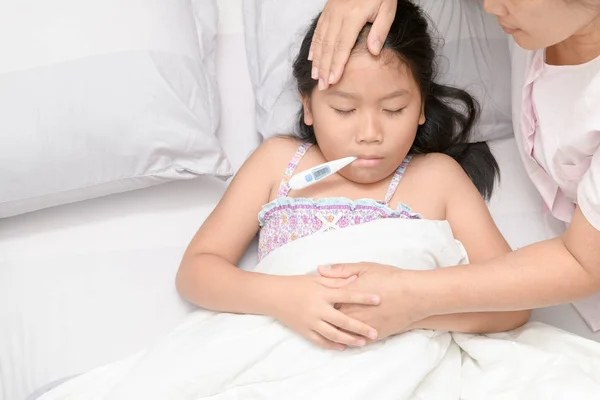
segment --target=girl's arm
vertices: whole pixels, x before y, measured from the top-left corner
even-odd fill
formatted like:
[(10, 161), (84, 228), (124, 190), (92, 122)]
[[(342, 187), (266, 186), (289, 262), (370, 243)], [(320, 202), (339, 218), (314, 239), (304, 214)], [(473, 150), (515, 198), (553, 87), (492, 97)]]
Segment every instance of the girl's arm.
[(275, 276), (240, 270), (236, 265), (260, 227), (257, 218), (262, 205), (269, 201), (272, 190), (277, 188), (286, 167), (298, 146), (298, 142), (291, 139), (278, 138), (269, 140), (259, 147), (237, 173), (220, 202), (195, 235), (185, 253), (176, 277), (176, 286), (181, 295), (190, 302), (207, 309), (222, 312), (266, 315), (273, 316), (314, 343), (327, 348), (344, 349), (344, 345), (359, 346), (364, 344), (366, 337), (376, 336), (376, 332), (365, 324), (346, 316), (334, 308), (335, 303), (351, 303), (369, 305), (377, 304), (377, 298), (371, 294), (352, 291), (342, 288), (347, 283), (345, 279), (326, 278), (318, 276)]
[[(439, 182), (436, 183), (446, 196), (446, 218), (450, 225), (454, 235), (464, 246), (469, 257), (469, 262), (473, 264), (481, 263), (509, 253), (511, 249), (496, 226), (482, 197), (462, 168), (454, 160), (447, 156), (439, 154), (429, 156), (428, 167)], [(430, 317), (412, 324), (408, 329), (435, 329), (471, 333), (486, 333), (504, 331), (514, 329), (526, 323), (530, 316), (530, 311), (509, 311), (505, 312), (488, 312), (436, 315)], [(468, 285), (463, 291), (473, 290), (472, 286)], [(432, 297), (439, 299), (435, 291)]]
[(273, 168), (273, 164), (277, 165), (277, 152), (273, 151), (278, 143), (271, 141), (262, 145), (253, 153), (236, 174), (219, 203), (199, 229), (186, 250), (176, 277), (176, 285), (179, 292), (186, 300), (201, 307), (216, 311), (238, 313), (261, 314), (270, 314), (269, 305), (263, 288), (273, 285), (269, 282), (277, 278), (244, 271), (236, 267), (244, 252), (259, 229), (257, 217), (262, 205), (268, 202), (278, 168)]

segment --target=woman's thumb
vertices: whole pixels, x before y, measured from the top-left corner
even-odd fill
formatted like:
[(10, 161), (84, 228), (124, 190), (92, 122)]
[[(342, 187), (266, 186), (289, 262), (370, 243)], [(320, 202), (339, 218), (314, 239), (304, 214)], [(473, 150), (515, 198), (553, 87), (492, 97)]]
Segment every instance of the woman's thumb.
[(318, 267), (319, 274), (322, 276), (332, 278), (350, 278), (348, 277), (359, 275), (360, 272), (362, 272), (358, 266), (349, 264), (335, 264), (333, 265), (322, 265)]

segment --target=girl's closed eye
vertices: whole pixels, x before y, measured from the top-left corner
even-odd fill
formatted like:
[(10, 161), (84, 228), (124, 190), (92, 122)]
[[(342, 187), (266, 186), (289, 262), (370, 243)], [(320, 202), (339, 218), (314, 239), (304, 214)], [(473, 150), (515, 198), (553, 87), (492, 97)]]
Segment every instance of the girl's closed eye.
[(393, 116), (401, 114), (406, 107), (402, 107), (402, 108), (387, 110), (389, 109), (384, 109), (383, 111), (388, 114)]
[(350, 109), (344, 110), (346, 109), (340, 109), (333, 107), (332, 108), (336, 114), (343, 116), (348, 116), (354, 112), (356, 110), (354, 109)]
[[(357, 109), (347, 109), (349, 110), (334, 108), (336, 107), (332, 107), (333, 110), (338, 114), (343, 116), (347, 116), (353, 113)], [(393, 115), (398, 115), (402, 113), (405, 108), (406, 107), (401, 107), (403, 108), (393, 109), (384, 109), (383, 111), (388, 114)]]

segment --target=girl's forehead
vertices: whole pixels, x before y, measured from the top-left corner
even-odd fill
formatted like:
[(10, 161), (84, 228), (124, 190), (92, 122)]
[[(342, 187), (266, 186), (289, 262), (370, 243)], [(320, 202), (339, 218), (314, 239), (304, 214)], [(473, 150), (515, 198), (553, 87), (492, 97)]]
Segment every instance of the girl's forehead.
[(368, 64), (372, 63), (373, 65), (378, 64), (378, 66), (384, 67), (389, 66), (397, 68), (405, 65), (404, 60), (394, 50), (387, 48), (382, 49), (379, 55), (375, 56), (365, 47), (360, 46), (354, 49), (351, 53), (347, 64), (356, 64), (360, 63), (364, 64)]
[(372, 85), (390, 85), (414, 82), (413, 75), (408, 65), (404, 62), (393, 52), (384, 50), (380, 56), (374, 56), (367, 52), (357, 52), (352, 54), (348, 61), (338, 85), (342, 86), (345, 84), (354, 84), (358, 82), (367, 82)]

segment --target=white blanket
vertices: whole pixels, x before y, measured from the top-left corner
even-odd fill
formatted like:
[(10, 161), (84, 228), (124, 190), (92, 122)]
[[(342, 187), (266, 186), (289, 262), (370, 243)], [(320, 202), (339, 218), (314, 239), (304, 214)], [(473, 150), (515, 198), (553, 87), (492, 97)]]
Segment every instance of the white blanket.
[[(600, 344), (538, 323), (507, 333), (481, 336), (432, 331), (412, 331), (365, 347), (341, 352), (319, 349), (269, 317), (229, 314), (197, 311), (160, 343), (135, 356), (92, 371), (61, 385), (40, 399), (176, 400), (325, 399), (376, 399), (469, 400), (600, 399)], [(283, 275), (316, 274), (316, 266), (323, 263), (371, 261), (407, 268), (430, 269), (464, 263), (467, 258), (462, 245), (453, 238), (449, 225), (443, 221), (388, 219), (313, 235), (288, 244), (272, 252), (255, 269), (260, 272)]]

